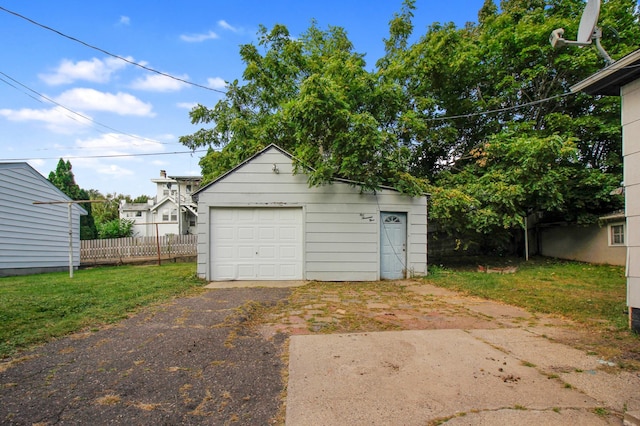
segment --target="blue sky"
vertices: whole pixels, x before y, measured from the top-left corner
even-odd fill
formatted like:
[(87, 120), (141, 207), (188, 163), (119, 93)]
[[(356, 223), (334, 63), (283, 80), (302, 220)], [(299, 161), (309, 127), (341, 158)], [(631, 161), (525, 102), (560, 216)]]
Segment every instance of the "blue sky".
[[(71, 161), (76, 181), (83, 189), (96, 189), (104, 194), (116, 192), (133, 196), (154, 194), (155, 189), (150, 179), (158, 177), (162, 168), (169, 175), (200, 175), (199, 153), (191, 154), (178, 141), (178, 137), (195, 132), (199, 128), (190, 124), (188, 112), (197, 102), (212, 108), (222, 95), (216, 92), (184, 84), (147, 71), (49, 31), (0, 9), (0, 38), (3, 42), (0, 52), (0, 161), (26, 161), (46, 177), (61, 157)], [(187, 2), (138, 0), (134, 1), (0, 0), (0, 6), (91, 45), (165, 73), (208, 87), (224, 90), (224, 82), (241, 78), (244, 67), (239, 58), (239, 45), (255, 42), (259, 24), (270, 28), (277, 23), (286, 25), (294, 36), (304, 32), (314, 18), (321, 29), (331, 25), (345, 28), (357, 51), (364, 54), (370, 68), (383, 53), (383, 40), (388, 34), (388, 22), (401, 7), (401, 0), (327, 0), (319, 1), (289, 0), (238, 0), (232, 1), (194, 0)], [(417, 0), (414, 35), (422, 35), (433, 22), (453, 22), (460, 26), (469, 21), (475, 22), (483, 0)]]

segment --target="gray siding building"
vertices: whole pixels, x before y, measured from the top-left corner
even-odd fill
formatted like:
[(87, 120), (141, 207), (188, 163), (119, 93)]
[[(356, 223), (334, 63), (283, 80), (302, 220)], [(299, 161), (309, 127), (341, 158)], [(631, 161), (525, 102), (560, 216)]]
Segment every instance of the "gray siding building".
[(198, 276), (211, 281), (242, 280), (288, 280), (363, 281), (383, 279), (399, 279), (416, 275), (425, 275), (427, 271), (427, 196), (411, 197), (389, 188), (382, 189), (375, 193), (361, 193), (360, 188), (345, 181), (336, 180), (332, 184), (310, 188), (305, 174), (293, 174), (292, 156), (275, 145), (271, 145), (193, 194), (198, 204)]
[[(18, 275), (67, 270), (69, 266), (69, 235), (68, 204), (34, 204), (34, 202), (71, 201), (67, 196), (34, 169), (26, 163), (0, 163), (0, 276)], [(88, 213), (75, 203), (71, 208), (72, 218), (73, 265), (76, 269), (80, 262), (79, 227), (80, 215)]]

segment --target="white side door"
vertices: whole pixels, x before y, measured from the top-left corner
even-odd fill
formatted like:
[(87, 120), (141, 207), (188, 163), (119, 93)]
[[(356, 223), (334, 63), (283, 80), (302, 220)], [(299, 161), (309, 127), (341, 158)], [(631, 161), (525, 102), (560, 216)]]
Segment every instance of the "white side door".
[(380, 265), (381, 269), (380, 274), (381, 279), (401, 279), (406, 277), (406, 266), (407, 218), (406, 213), (381, 212), (380, 247), (380, 254), (381, 258)]

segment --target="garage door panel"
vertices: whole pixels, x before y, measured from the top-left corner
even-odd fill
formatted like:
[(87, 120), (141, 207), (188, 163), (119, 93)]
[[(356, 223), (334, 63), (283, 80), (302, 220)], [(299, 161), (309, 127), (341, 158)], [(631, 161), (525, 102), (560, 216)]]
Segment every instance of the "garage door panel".
[(211, 210), (211, 274), (213, 280), (293, 280), (302, 279), (302, 209), (288, 208), (221, 208)]
[(285, 246), (281, 246), (279, 249), (279, 255), (281, 260), (287, 260), (289, 261), (294, 260), (298, 260), (299, 256), (298, 257), (298, 252), (295, 247)]
[(220, 249), (218, 252), (218, 258), (221, 260), (228, 260), (234, 258), (234, 251), (233, 247), (229, 246), (220, 246), (219, 245)]
[(259, 248), (259, 258), (262, 259), (275, 259), (277, 258), (276, 253), (277, 249), (273, 246), (264, 246)]
[(233, 254), (233, 250), (231, 256), (228, 258), (232, 259), (236, 259), (240, 261), (243, 261), (250, 260), (254, 259), (254, 247), (252, 246), (239, 246), (235, 251), (236, 255), (234, 256)]
[(259, 237), (260, 241), (274, 241), (276, 238), (276, 230), (274, 227), (268, 226), (270, 227), (261, 227), (259, 230)]
[(294, 241), (297, 239), (298, 235), (298, 230), (294, 227), (288, 226), (284, 226), (280, 228), (279, 229), (279, 234), (278, 236), (281, 241)]
[(291, 280), (295, 280), (300, 278), (296, 278), (296, 265), (294, 264), (282, 264), (280, 269), (280, 273), (281, 279)]
[(239, 264), (237, 267), (237, 277), (239, 277), (235, 279), (247, 279), (243, 277), (250, 277), (255, 275), (255, 266), (252, 264)]
[(253, 242), (254, 238), (254, 230), (252, 227), (242, 226), (237, 228), (237, 236), (238, 240), (248, 240), (252, 242)]

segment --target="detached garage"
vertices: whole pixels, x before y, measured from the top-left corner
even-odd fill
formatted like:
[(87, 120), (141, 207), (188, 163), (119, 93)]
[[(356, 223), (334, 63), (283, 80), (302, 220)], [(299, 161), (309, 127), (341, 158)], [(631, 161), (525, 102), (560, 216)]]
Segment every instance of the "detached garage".
[(380, 279), (399, 279), (415, 275), (425, 275), (427, 268), (427, 196), (411, 197), (389, 188), (384, 188), (374, 193), (361, 193), (360, 188), (336, 179), (333, 184), (309, 188), (305, 174), (293, 175), (292, 156), (275, 145), (271, 145), (192, 195), (198, 204), (198, 276), (210, 281), (252, 280), (374, 281)]

